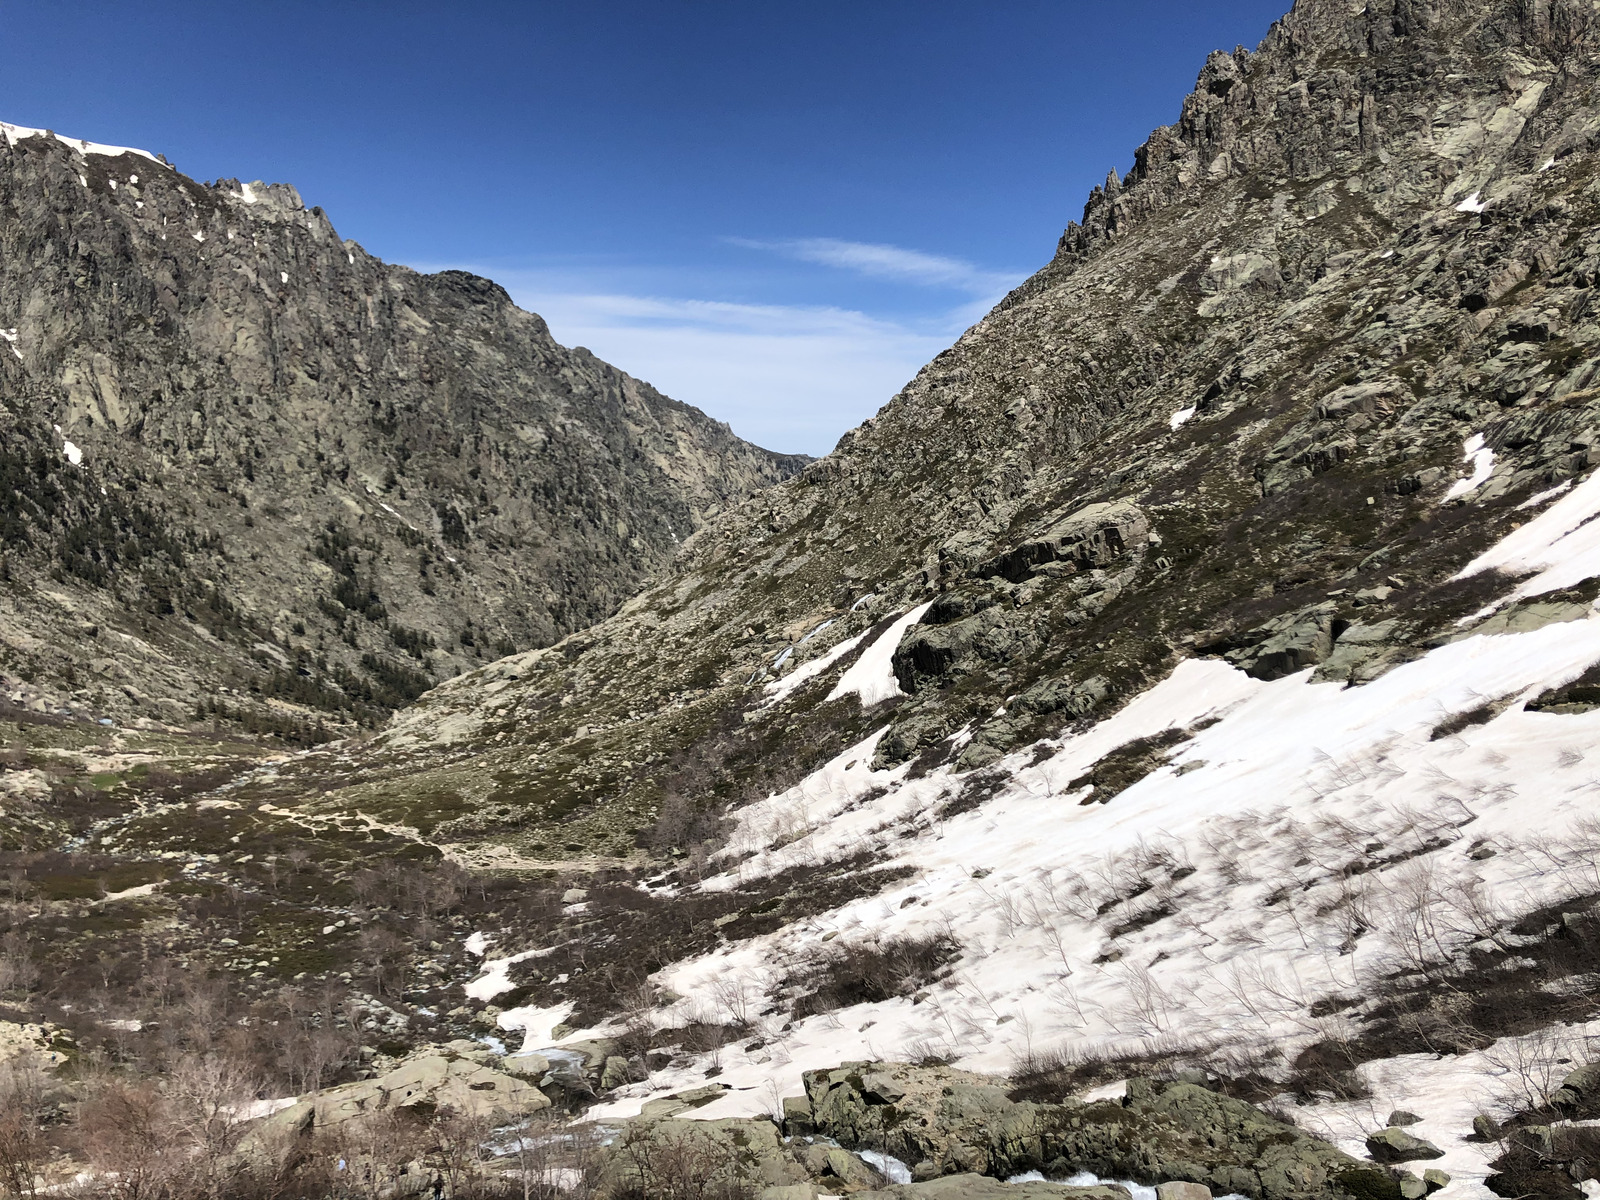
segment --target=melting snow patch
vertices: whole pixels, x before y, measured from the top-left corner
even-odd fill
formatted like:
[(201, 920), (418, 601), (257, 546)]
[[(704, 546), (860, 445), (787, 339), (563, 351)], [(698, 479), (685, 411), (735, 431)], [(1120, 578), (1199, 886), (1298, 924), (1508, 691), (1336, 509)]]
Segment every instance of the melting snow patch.
[(291, 1107), (297, 1103), (297, 1097), (255, 1099), (240, 1105), (229, 1106), (231, 1112), (240, 1120), (249, 1121), (264, 1118), (284, 1109)]
[(835, 663), (856, 648), (867, 634), (863, 633), (843, 641), (817, 658), (798, 667), (783, 679), (767, 684), (765, 690), (767, 697), (764, 704), (770, 706), (784, 701), (803, 685), (823, 673)]
[(1465, 578), (1493, 568), (1512, 574), (1535, 573), (1488, 610), (1512, 601), (1568, 587), (1600, 574), (1600, 507), (1600, 472), (1595, 473), (1536, 517), (1516, 529), (1464, 567), (1454, 578)]
[(487, 933), (483, 931), (476, 931), (465, 940), (463, 945), (466, 952), (480, 958), (486, 953), (489, 938)]
[(1169, 419), (1169, 423), (1172, 430), (1176, 430), (1185, 424), (1195, 415), (1196, 407), (1192, 406), (1176, 411)]
[(1519, 511), (1537, 507), (1549, 500), (1570, 490), (1573, 485), (1573, 481), (1569, 479), (1553, 487), (1537, 493), (1515, 506)]
[(196, 232), (191, 235), (197, 242), (203, 243), (206, 240), (204, 232)]
[(916, 607), (896, 621), (866, 649), (859, 660), (844, 674), (826, 699), (831, 701), (855, 693), (864, 709), (903, 693), (892, 669), (892, 657), (906, 631), (920, 620), (931, 606), (931, 601)]
[(14, 328), (8, 330), (0, 329), (0, 338), (6, 341), (9, 345), (12, 352), (20, 361), (23, 357), (17, 345), (18, 337), (18, 330)]
[[(1501, 696), (1513, 700), (1574, 679), (1600, 658), (1600, 616), (1522, 633), (1466, 637), (1399, 666), (1357, 689), (1312, 682), (1310, 671), (1264, 683), (1215, 660), (1191, 661), (1091, 729), (1022, 749), (992, 765), (1002, 786), (969, 808), (941, 817), (964, 780), (944, 767), (917, 778), (869, 767), (881, 730), (782, 794), (746, 807), (706, 891), (725, 890), (753, 877), (872, 851), (910, 874), (876, 894), (660, 971), (658, 983), (684, 999), (661, 1016), (669, 1026), (757, 1006), (794, 965), (832, 937), (839, 945), (937, 933), (957, 940), (962, 954), (919, 1005), (902, 996), (766, 1029), (763, 1049), (723, 1048), (720, 1080), (735, 1090), (695, 1114), (705, 1119), (764, 1112), (767, 1082), (792, 1095), (803, 1071), (856, 1059), (888, 1059), (923, 1044), (945, 1047), (963, 1069), (1003, 1073), (1027, 1047), (1071, 1043), (1116, 1052), (1135, 1039), (1180, 1030), (1198, 1044), (1214, 1037), (1286, 1045), (1315, 1027), (1307, 1006), (1396, 961), (1418, 921), (1448, 920), (1455, 889), (1528, 910), (1592, 889), (1592, 852), (1577, 850), (1563, 867), (1537, 856), (1537, 846), (1562, 843), (1593, 808), (1587, 798), (1600, 715), (1526, 712), (1514, 703), (1492, 721), (1434, 740), (1440, 723)], [(1069, 785), (1116, 748), (1171, 728), (1191, 732), (1172, 759), (1103, 804), (1080, 805)], [(1338, 863), (1365, 860), (1360, 902), (1383, 914), (1350, 951)], [(704, 1081), (704, 1058), (664, 1072), (602, 1116)], [(1172, 879), (1171, 914), (1163, 916), (1135, 885)], [(1551, 507), (1600, 502), (1600, 474)], [(1464, 852), (1483, 843), (1498, 851), (1484, 860)], [(1579, 517), (1571, 509), (1539, 548)], [(1112, 937), (1124, 960), (1104, 959)], [(1151, 919), (1114, 934), (1119, 921)], [(1373, 858), (1367, 838), (1390, 849)]]
[(498, 1015), (497, 1022), (499, 1027), (509, 1031), (524, 1030), (524, 1040), (521, 1053), (530, 1053), (547, 1047), (554, 1038), (554, 1030), (572, 1014), (573, 1006), (570, 1002), (553, 1007), (541, 1008), (530, 1006), (507, 1010)]
[(1455, 211), (1467, 213), (1483, 213), (1488, 204), (1480, 199), (1480, 192), (1474, 190), (1472, 194), (1455, 206)]
[(243, 184), (237, 197), (244, 203), (253, 205), (258, 202), (258, 198), (253, 192), (252, 187), (248, 184)]
[(1454, 482), (1446, 494), (1447, 498), (1454, 498), (1472, 492), (1488, 480), (1493, 470), (1495, 455), (1493, 451), (1485, 447), (1485, 437), (1481, 434), (1473, 434), (1464, 444), (1463, 458), (1472, 464), (1472, 475)]
[(83, 458), (83, 453), (80, 447), (70, 440), (63, 440), (63, 453), (69, 463), (74, 466), (81, 466)]
[(287, 284), (289, 281), (289, 274), (285, 271), (280, 271), (280, 278), (282, 283)]
[(1551, 169), (1556, 165), (1556, 159), (1552, 156), (1538, 168), (1539, 172), (1542, 173)]
[(514, 964), (550, 953), (549, 949), (541, 950), (536, 949), (519, 953), (505, 958), (485, 961), (482, 968), (483, 974), (464, 985), (464, 991), (469, 998), (486, 1002), (516, 986), (509, 978), (510, 968)]

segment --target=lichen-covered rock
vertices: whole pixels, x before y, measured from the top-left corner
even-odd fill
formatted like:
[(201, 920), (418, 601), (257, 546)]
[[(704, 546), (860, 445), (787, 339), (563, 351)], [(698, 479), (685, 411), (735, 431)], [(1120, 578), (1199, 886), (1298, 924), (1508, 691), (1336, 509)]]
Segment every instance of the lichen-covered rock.
[(981, 576), (999, 576), (1019, 583), (1043, 564), (1064, 563), (1083, 569), (1103, 568), (1127, 553), (1144, 547), (1151, 533), (1147, 515), (1130, 501), (1090, 504), (1071, 513), (1036, 536), (976, 567)]
[(1374, 1161), (1382, 1163), (1396, 1163), (1443, 1157), (1443, 1151), (1426, 1140), (1411, 1134), (1396, 1126), (1391, 1126), (1370, 1135), (1366, 1138), (1366, 1146)]
[(268, 1117), (267, 1123), (276, 1127), (305, 1130), (334, 1127), (361, 1116), (390, 1112), (412, 1115), (423, 1122), (446, 1107), (467, 1116), (482, 1117), (501, 1122), (520, 1118), (550, 1107), (551, 1101), (529, 1081), (438, 1048), (428, 1047), (377, 1078), (326, 1089)]
[[(1131, 1080), (1124, 1100), (1055, 1104), (1014, 1101), (988, 1080), (949, 1068), (874, 1064), (850, 1064), (828, 1071), (806, 1073), (813, 1128), (848, 1145), (871, 1145), (940, 1175), (967, 1172), (1003, 1176), (1035, 1169), (1059, 1177), (1086, 1169), (1103, 1178), (1128, 1178), (1156, 1183), (1179, 1181), (1205, 1186), (1215, 1193), (1238, 1192), (1265, 1200), (1317, 1200), (1348, 1195), (1365, 1180), (1383, 1196), (1394, 1190), (1393, 1181), (1317, 1138), (1274, 1119), (1245, 1102), (1223, 1096), (1194, 1083)], [(892, 1103), (867, 1093), (866, 1079), (890, 1079), (899, 1097)]]
[(1565, 1111), (1595, 1108), (1600, 1108), (1600, 1064), (1590, 1064), (1575, 1069), (1563, 1077), (1560, 1085), (1550, 1097), (1550, 1104)]

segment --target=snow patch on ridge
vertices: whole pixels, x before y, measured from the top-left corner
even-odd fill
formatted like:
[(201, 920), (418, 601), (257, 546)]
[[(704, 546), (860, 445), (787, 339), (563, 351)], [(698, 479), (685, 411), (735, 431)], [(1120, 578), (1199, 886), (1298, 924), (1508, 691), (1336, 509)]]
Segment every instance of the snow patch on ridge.
[(1455, 498), (1475, 490), (1488, 480), (1493, 470), (1495, 454), (1485, 446), (1485, 437), (1481, 434), (1473, 434), (1463, 445), (1463, 459), (1472, 464), (1472, 474), (1452, 484), (1446, 494), (1447, 498)]
[(1516, 529), (1462, 568), (1454, 578), (1461, 579), (1492, 569), (1511, 574), (1533, 573), (1483, 613), (1515, 601), (1569, 587), (1600, 574), (1600, 509), (1600, 472), (1595, 473), (1529, 522)]
[(0, 134), (9, 146), (14, 146), (20, 140), (36, 137), (51, 137), (81, 154), (87, 155), (91, 154), (109, 156), (128, 154), (140, 155), (154, 162), (159, 162), (156, 156), (147, 151), (137, 148), (105, 145), (67, 137), (41, 129), (36, 129), (0, 122)]
[(766, 698), (762, 707), (768, 707), (782, 702), (805, 684), (823, 673), (856, 648), (867, 635), (863, 632), (838, 644), (819, 657), (803, 664), (781, 679), (765, 685)]

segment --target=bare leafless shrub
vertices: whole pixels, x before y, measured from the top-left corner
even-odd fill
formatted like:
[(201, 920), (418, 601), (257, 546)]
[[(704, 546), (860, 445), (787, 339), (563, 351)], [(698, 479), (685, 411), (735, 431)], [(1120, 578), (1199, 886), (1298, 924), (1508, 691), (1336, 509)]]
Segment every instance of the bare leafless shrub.
[(1371, 1095), (1371, 1089), (1358, 1070), (1359, 1056), (1355, 1048), (1343, 1040), (1329, 1039), (1310, 1045), (1294, 1059), (1286, 1090), (1306, 1101), (1324, 1095), (1343, 1100), (1365, 1099)]
[(183, 1152), (168, 1139), (165, 1106), (153, 1082), (104, 1077), (93, 1081), (76, 1117), (82, 1152), (103, 1195), (116, 1200), (142, 1200), (159, 1196), (183, 1173)]
[(816, 952), (782, 983), (785, 988), (800, 992), (793, 1008), (796, 1019), (858, 1004), (879, 1002), (909, 993), (932, 982), (942, 968), (960, 954), (961, 946), (948, 934), (933, 934), (919, 937), (907, 936), (876, 942), (835, 943)]
[(37, 1175), (47, 1159), (49, 1151), (43, 1126), (45, 1110), (43, 1081), (38, 1071), (20, 1059), (0, 1066), (0, 1193), (8, 1197), (34, 1197)]
[(0, 938), (0, 999), (23, 1001), (39, 985), (40, 973), (24, 934), (18, 930), (12, 930)]

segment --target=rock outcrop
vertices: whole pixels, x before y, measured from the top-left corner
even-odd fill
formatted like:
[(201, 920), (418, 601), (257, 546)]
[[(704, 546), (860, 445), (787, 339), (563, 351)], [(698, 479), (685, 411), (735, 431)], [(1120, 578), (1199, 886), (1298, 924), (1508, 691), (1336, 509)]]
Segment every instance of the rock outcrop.
[(912, 1165), (914, 1179), (929, 1179), (967, 1172), (1003, 1178), (1035, 1170), (1059, 1179), (1081, 1172), (1148, 1183), (1182, 1182), (1203, 1185), (1218, 1194), (1236, 1192), (1261, 1200), (1290, 1200), (1395, 1194), (1396, 1184), (1385, 1174), (1294, 1127), (1271, 1118), (1253, 1106), (1192, 1083), (1130, 1079), (1124, 1099), (1081, 1103), (1046, 1104), (1013, 1100), (991, 1080), (948, 1068), (861, 1063), (806, 1074), (805, 1128), (847, 1145), (881, 1149)]

